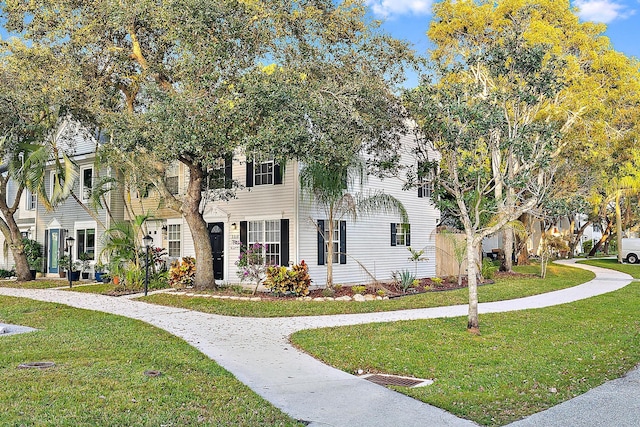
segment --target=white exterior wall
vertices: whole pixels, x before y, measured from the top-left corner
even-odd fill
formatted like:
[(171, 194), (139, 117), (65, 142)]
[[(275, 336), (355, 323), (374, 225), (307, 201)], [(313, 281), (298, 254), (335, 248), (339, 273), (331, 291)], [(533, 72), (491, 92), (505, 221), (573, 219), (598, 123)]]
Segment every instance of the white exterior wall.
[[(379, 191), (392, 195), (401, 201), (408, 213), (411, 230), (411, 239), (410, 246), (415, 250), (424, 249), (427, 260), (415, 264), (409, 261), (410, 253), (406, 246), (391, 246), (391, 223), (402, 223), (399, 214), (374, 213), (368, 216), (359, 218), (354, 222), (349, 218), (341, 218), (347, 221), (347, 264), (333, 263), (333, 281), (337, 284), (370, 283), (373, 279), (366, 273), (365, 268), (379, 281), (390, 281), (392, 272), (407, 269), (413, 272), (417, 270), (417, 277), (435, 277), (435, 249), (436, 227), (440, 219), (440, 213), (433, 204), (430, 198), (419, 198), (417, 189), (403, 190), (403, 180), (396, 178), (381, 180), (372, 176), (363, 185), (349, 190), (353, 193), (367, 194)], [(310, 275), (314, 286), (324, 286), (326, 282), (326, 265), (317, 265), (317, 229), (311, 220), (326, 219), (327, 215), (322, 209), (307, 202), (300, 210), (300, 258), (308, 262)], [(403, 164), (413, 165), (416, 161), (410, 151), (415, 143), (411, 136), (403, 136), (404, 150), (402, 157)]]
[[(292, 161), (283, 166), (283, 175), (282, 184), (259, 185), (246, 188), (246, 162), (244, 157), (236, 156), (233, 160), (232, 177), (244, 187), (236, 191), (236, 198), (226, 201), (209, 202), (205, 207), (203, 215), (206, 223), (224, 222), (224, 238), (225, 242), (224, 255), (225, 268), (223, 282), (238, 283), (236, 262), (240, 254), (240, 221), (248, 221), (289, 219), (289, 232), (290, 260), (295, 260), (295, 226), (296, 194), (298, 187), (297, 163)], [(188, 227), (185, 222), (183, 227), (186, 231), (183, 238), (184, 246), (183, 256), (194, 256), (193, 240), (188, 231)]]

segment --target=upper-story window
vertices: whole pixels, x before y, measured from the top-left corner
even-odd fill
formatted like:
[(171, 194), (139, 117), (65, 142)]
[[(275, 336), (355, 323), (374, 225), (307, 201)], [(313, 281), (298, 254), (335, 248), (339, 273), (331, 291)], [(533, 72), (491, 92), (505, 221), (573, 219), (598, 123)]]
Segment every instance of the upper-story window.
[(430, 198), (433, 194), (434, 188), (435, 175), (435, 171), (432, 167), (427, 168), (427, 165), (421, 162), (418, 167), (418, 179), (417, 183), (418, 187), (418, 197)]
[(172, 162), (167, 168), (165, 174), (165, 183), (168, 190), (170, 194), (175, 195), (179, 194), (179, 166), (178, 162)]
[(222, 158), (217, 159), (212, 166), (209, 167), (207, 171), (206, 184), (206, 189), (210, 190), (223, 189), (228, 189), (232, 188), (233, 177), (232, 176), (232, 164), (233, 160), (232, 155), (229, 154)]
[(93, 187), (93, 167), (89, 167), (81, 170), (81, 188), (82, 200), (85, 201), (89, 200), (91, 196)]
[(25, 209), (29, 211), (35, 210), (37, 205), (37, 196), (30, 191), (30, 190), (26, 189), (25, 192)]
[(274, 183), (274, 161), (262, 162), (264, 163), (255, 164), (254, 175), (254, 185), (266, 185)]
[(263, 185), (282, 184), (282, 170), (280, 166), (272, 160), (259, 163), (247, 162), (246, 185), (248, 187)]

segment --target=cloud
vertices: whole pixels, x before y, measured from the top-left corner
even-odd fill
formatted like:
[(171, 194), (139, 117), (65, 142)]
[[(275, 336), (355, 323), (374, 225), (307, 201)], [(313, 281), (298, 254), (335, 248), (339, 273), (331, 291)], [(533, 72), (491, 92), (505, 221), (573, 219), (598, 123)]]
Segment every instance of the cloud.
[(581, 19), (587, 21), (592, 21), (604, 23), (608, 23), (617, 19), (624, 19), (634, 14), (635, 10), (628, 10), (626, 5), (610, 0), (575, 0), (574, 4), (579, 10), (578, 14)]
[(433, 0), (367, 0), (366, 2), (371, 8), (375, 15), (383, 17), (387, 17), (412, 14), (413, 15), (426, 15), (430, 13), (433, 2)]

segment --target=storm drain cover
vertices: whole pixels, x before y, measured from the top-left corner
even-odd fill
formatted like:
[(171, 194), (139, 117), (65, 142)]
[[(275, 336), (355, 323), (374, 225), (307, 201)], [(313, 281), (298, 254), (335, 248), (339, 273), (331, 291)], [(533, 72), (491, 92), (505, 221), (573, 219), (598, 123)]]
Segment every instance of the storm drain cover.
[(55, 366), (55, 362), (29, 362), (27, 363), (19, 364), (18, 369), (31, 369), (29, 368), (44, 369), (49, 368)]
[(380, 374), (368, 374), (361, 377), (378, 385), (387, 386), (414, 387), (420, 387), (432, 384), (433, 380), (415, 378), (398, 376), (394, 375)]

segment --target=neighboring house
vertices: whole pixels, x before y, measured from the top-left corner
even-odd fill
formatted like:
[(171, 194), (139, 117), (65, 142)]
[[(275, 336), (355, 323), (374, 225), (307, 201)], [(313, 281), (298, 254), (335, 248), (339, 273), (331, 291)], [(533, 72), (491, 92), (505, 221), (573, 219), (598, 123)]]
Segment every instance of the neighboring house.
[[(291, 265), (303, 260), (309, 265), (309, 272), (315, 286), (324, 286), (326, 279), (326, 263), (333, 262), (334, 283), (370, 283), (372, 276), (381, 281), (389, 281), (394, 271), (417, 268), (418, 277), (435, 277), (435, 230), (441, 215), (431, 201), (431, 184), (405, 191), (401, 179), (382, 179), (371, 176), (362, 184), (348, 190), (352, 193), (371, 194), (378, 189), (399, 199), (408, 211), (409, 225), (403, 227), (397, 214), (374, 213), (352, 222), (350, 218), (341, 218), (336, 225), (332, 243), (337, 250), (332, 260), (328, 260), (324, 243), (318, 229), (327, 229), (326, 213), (301, 192), (299, 179), (300, 163), (292, 161), (280, 166), (269, 160), (258, 164), (237, 155), (220, 165), (218, 172), (210, 175), (209, 187), (225, 188), (234, 180), (241, 185), (234, 199), (210, 202), (204, 206), (203, 215), (209, 227), (214, 261), (214, 272), (216, 280), (227, 283), (238, 283), (236, 263), (243, 245), (258, 243), (267, 244), (266, 259), (270, 264)], [(170, 259), (194, 255), (193, 241), (187, 223), (177, 213), (164, 209), (152, 212), (156, 219), (148, 223), (149, 234), (154, 238), (154, 245), (167, 248)], [(182, 166), (177, 164), (167, 174), (167, 183), (178, 193), (184, 192), (187, 182)], [(404, 164), (415, 164), (411, 148), (416, 144), (412, 136), (405, 136), (402, 160)], [(417, 250), (424, 249), (427, 260), (416, 265), (409, 261), (409, 246)], [(140, 205), (151, 211), (159, 204), (153, 193), (148, 198), (133, 203), (133, 207)]]
[[(571, 229), (571, 224), (567, 218), (563, 218), (548, 229), (555, 235), (566, 235), (577, 232), (577, 229), (581, 227), (587, 220), (586, 215), (580, 214), (576, 214), (574, 222), (575, 231)], [(539, 256), (542, 250), (541, 243), (542, 232), (541, 221), (536, 219), (532, 225), (532, 233), (527, 242), (528, 252), (533, 255)], [(574, 256), (584, 252), (582, 244), (590, 240), (598, 241), (602, 236), (602, 232), (598, 224), (590, 224), (585, 229), (575, 250)], [(484, 239), (482, 243), (483, 253), (490, 254), (495, 249), (502, 249), (503, 235), (501, 231)]]
[[(20, 203), (20, 209), (16, 214), (17, 221), (23, 231), (24, 236), (39, 241), (43, 246), (43, 270), (46, 275), (54, 277), (66, 266), (60, 266), (58, 261), (64, 254), (69, 254), (66, 241), (69, 236), (74, 238), (71, 250), (73, 260), (77, 260), (82, 253), (87, 253), (91, 259), (90, 264), (94, 265), (102, 248), (103, 225), (107, 228), (111, 225), (112, 219), (104, 207), (91, 215), (71, 196), (49, 213), (38, 200), (36, 196), (25, 190)], [(87, 203), (99, 174), (104, 175), (109, 173), (106, 169), (96, 170), (94, 165), (96, 145), (96, 140), (80, 130), (77, 124), (70, 121), (61, 126), (56, 137), (59, 148), (64, 149), (77, 164), (79, 168), (79, 175), (75, 183), (73, 192), (81, 202)], [(106, 204), (115, 220), (124, 220), (124, 205), (122, 195), (115, 191), (106, 194)], [(1, 265), (6, 269), (11, 269), (14, 263), (10, 251), (5, 252)], [(46, 173), (44, 185), (50, 195), (54, 173), (52, 168)], [(15, 194), (16, 183), (11, 183), (11, 194)], [(0, 234), (0, 239), (5, 246), (4, 236)]]

